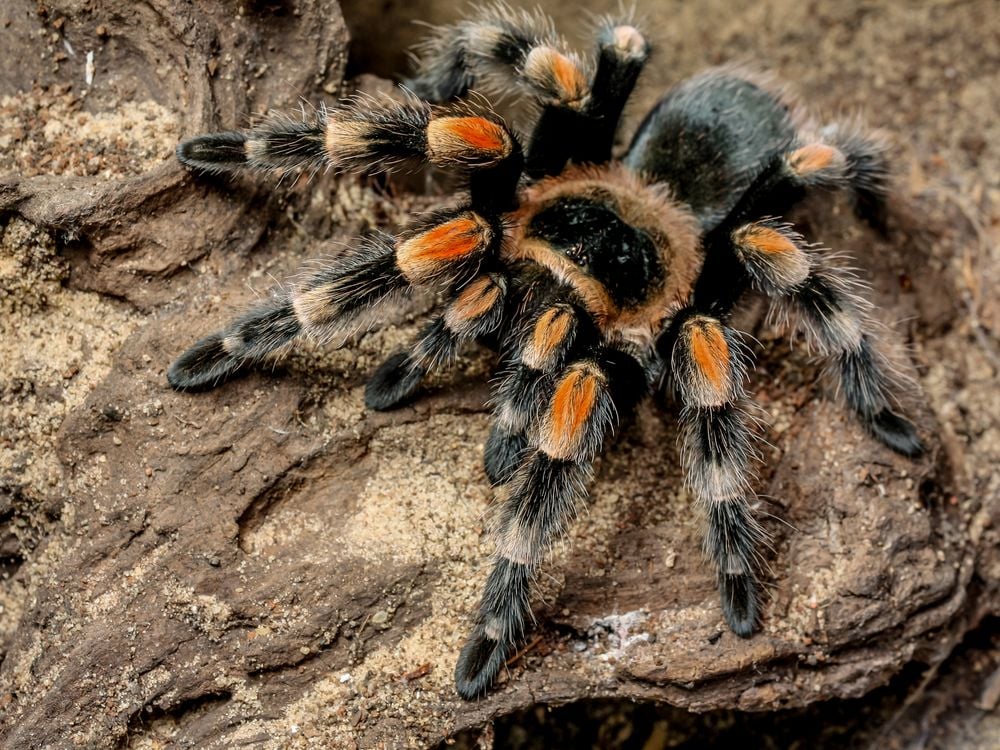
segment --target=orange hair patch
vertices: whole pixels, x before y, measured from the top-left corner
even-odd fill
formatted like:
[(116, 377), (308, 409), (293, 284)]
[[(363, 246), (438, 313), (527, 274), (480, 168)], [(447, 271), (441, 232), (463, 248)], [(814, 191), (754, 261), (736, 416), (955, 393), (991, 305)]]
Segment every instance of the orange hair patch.
[(727, 400), (730, 383), (730, 351), (721, 326), (716, 320), (705, 318), (698, 318), (688, 323), (688, 342), (692, 359), (699, 376), (695, 395), (704, 406), (711, 406), (721, 404)]
[(588, 84), (583, 72), (575, 61), (552, 47), (542, 46), (531, 50), (524, 63), (524, 75), (543, 88), (550, 89), (562, 104), (579, 104), (587, 94)]
[(511, 153), (512, 145), (510, 137), (502, 126), (486, 118), (473, 116), (448, 116), (432, 119), (427, 128), (428, 152), (432, 162), (439, 165), (456, 163), (468, 165), (488, 166), (496, 163), (507, 157)]
[(768, 255), (798, 252), (798, 248), (790, 238), (783, 233), (771, 227), (760, 225), (752, 225), (748, 228), (736, 234), (735, 240), (739, 246)]
[(552, 64), (553, 78), (568, 101), (576, 101), (582, 98), (586, 89), (586, 80), (581, 70), (568, 58), (564, 55), (556, 53), (553, 58)]
[(843, 160), (843, 156), (839, 150), (831, 146), (823, 144), (809, 144), (794, 151), (789, 157), (789, 164), (795, 173), (801, 175), (807, 175), (827, 168)]
[(579, 449), (586, 431), (587, 423), (593, 412), (596, 405), (600, 387), (604, 384), (604, 376), (593, 367), (587, 365), (572, 369), (559, 383), (552, 398), (549, 416), (540, 448), (551, 457), (559, 459), (572, 459)]
[(465, 287), (451, 304), (445, 315), (446, 324), (452, 329), (459, 328), (462, 323), (477, 319), (492, 310), (499, 300), (502, 294), (502, 290), (490, 276), (482, 276), (475, 280)]
[(554, 307), (545, 311), (537, 320), (530, 339), (521, 355), (522, 361), (531, 368), (542, 370), (548, 369), (553, 363), (558, 349), (564, 342), (571, 331), (574, 320), (570, 310), (558, 307)]
[(475, 213), (467, 212), (455, 218), (432, 227), (401, 242), (396, 248), (397, 264), (404, 277), (412, 283), (428, 280), (439, 273), (445, 264), (462, 261), (486, 250), (492, 239), (492, 231), (487, 223)]

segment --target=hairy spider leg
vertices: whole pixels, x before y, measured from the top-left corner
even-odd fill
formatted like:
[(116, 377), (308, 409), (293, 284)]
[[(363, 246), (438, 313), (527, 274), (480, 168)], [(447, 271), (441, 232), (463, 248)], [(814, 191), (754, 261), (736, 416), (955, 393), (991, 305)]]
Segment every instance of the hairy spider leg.
[(168, 370), (168, 380), (175, 389), (192, 390), (211, 388), (248, 367), (284, 350), (302, 334), (325, 343), (343, 343), (350, 334), (370, 323), (373, 311), (387, 301), (406, 293), (413, 285), (453, 292), (457, 296), (452, 305), (474, 304), (463, 293), (467, 284), (473, 284), (472, 296), (481, 288), (475, 283), (482, 265), (497, 253), (503, 234), (502, 225), (466, 208), (438, 213), (422, 226), (394, 238), (381, 233), (367, 239), (351, 251), (308, 272), (302, 280), (232, 322), (228, 327), (197, 342), (174, 362)]
[(592, 464), (619, 415), (630, 411), (646, 392), (646, 375), (639, 363), (629, 354), (610, 347), (600, 347), (566, 365), (560, 372), (536, 429), (531, 435), (529, 451), (507, 485), (501, 488), (502, 499), (496, 518), (494, 531), (497, 548), (474, 626), (455, 667), (458, 692), (468, 700), (483, 694), (493, 683), (512, 648), (523, 635), (531, 617), (530, 599), (531, 583), (541, 559), (551, 542), (562, 534), (586, 494), (586, 483), (590, 477)]
[(539, 11), (517, 11), (499, 3), (485, 9), (477, 16), (438, 28), (418, 49), (416, 74), (403, 84), (421, 98), (433, 102), (447, 102), (466, 95), (474, 87), (489, 95), (526, 97), (539, 102), (582, 103), (589, 93), (585, 64), (577, 55), (567, 50), (564, 42), (555, 31), (552, 19)]
[(871, 320), (867, 286), (848, 269), (837, 264), (837, 257), (828, 250), (804, 246), (800, 236), (775, 219), (759, 219), (783, 214), (815, 185), (839, 187), (856, 184), (858, 168), (852, 166), (852, 159), (835, 146), (813, 142), (778, 156), (764, 169), (727, 219), (706, 237), (707, 258), (713, 267), (696, 290), (696, 306), (724, 314), (734, 301), (732, 292), (720, 295), (718, 280), (721, 266), (731, 267), (730, 279), (744, 277), (749, 284), (772, 298), (778, 319), (794, 322), (796, 329), (803, 332), (810, 347), (829, 360), (829, 368), (848, 406), (871, 435), (898, 453), (914, 458), (924, 450), (914, 425), (898, 411), (907, 382), (882, 351), (878, 326)]
[(627, 20), (602, 19), (595, 33), (597, 40), (596, 66), (591, 77), (589, 62), (566, 50), (550, 19), (539, 12), (514, 11), (499, 4), (470, 19), (442, 27), (419, 49), (417, 74), (405, 83), (420, 97), (441, 103), (466, 95), (472, 87), (480, 87), (490, 94), (529, 96), (541, 109), (531, 137), (525, 168), (530, 177), (558, 174), (568, 161), (600, 163), (608, 161), (621, 113), (649, 54), (650, 46), (642, 34)]
[(596, 332), (587, 325), (588, 316), (566, 302), (540, 302), (535, 312), (525, 316), (527, 322), (513, 336), (493, 395), (494, 415), (484, 451), (484, 464), (487, 475), (493, 485), (503, 484), (509, 480), (520, 464), (528, 447), (528, 434), (537, 427), (545, 405), (549, 401), (555, 382), (571, 353), (596, 342)]
[(597, 29), (597, 63), (589, 88), (589, 95), (579, 102), (558, 100), (545, 102), (529, 143), (526, 159), (526, 173), (534, 177), (558, 174), (570, 160), (576, 163), (603, 163), (609, 161), (621, 115), (649, 55), (650, 46), (640, 31), (630, 24), (605, 18)]
[[(470, 205), (436, 214), (420, 226), (395, 237), (376, 233), (345, 255), (306, 273), (303, 279), (196, 344), (172, 364), (167, 379), (177, 389), (208, 389), (285, 349), (301, 334), (326, 342), (345, 336), (369, 322), (372, 309), (418, 285), (454, 296), (449, 312), (456, 329), (464, 327), (460, 317), (474, 308), (477, 289), (493, 299), (492, 289), (475, 288), (463, 297), (463, 291), (496, 256), (504, 237), (502, 213), (516, 206), (516, 185), (524, 161), (519, 143), (498, 117), (469, 115), (466, 111), (432, 112), (428, 106), (383, 102), (378, 106), (357, 104), (325, 112), (308, 130), (301, 124), (275, 118), (246, 133), (209, 134), (184, 141), (177, 149), (181, 162), (198, 170), (281, 169), (321, 162), (340, 169), (389, 168), (406, 159), (423, 159), (436, 165), (456, 167), (469, 173)], [(384, 390), (407, 389), (407, 382), (393, 386), (384, 370), (380, 382)], [(232, 144), (242, 137), (243, 163), (234, 158)], [(414, 373), (399, 372), (404, 381)]]
[(365, 398), (366, 407), (377, 410), (387, 410), (398, 406), (411, 399), (423, 378), (428, 372), (448, 366), (458, 358), (464, 344), (495, 333), (501, 323), (507, 297), (508, 281), (506, 274), (498, 270), (481, 275), (467, 284), (452, 300), (444, 311), (436, 316), (426, 325), (408, 350), (395, 353), (379, 366), (367, 384)]
[(204, 173), (235, 173), (243, 171), (280, 171), (298, 168), (368, 172), (389, 171), (403, 164), (423, 161), (440, 167), (456, 168), (468, 174), (472, 208), (487, 215), (516, 208), (516, 189), (523, 167), (523, 154), (517, 139), (501, 119), (491, 113), (475, 114), (458, 107), (436, 110), (422, 102), (403, 103), (365, 98), (332, 108), (319, 110), (313, 122), (305, 122), (274, 115), (250, 130), (199, 135), (185, 140), (177, 148), (177, 158), (187, 167)]
[(724, 618), (733, 632), (744, 638), (752, 634), (760, 615), (760, 591), (757, 575), (761, 566), (760, 546), (766, 541), (766, 535), (753, 515), (752, 466), (757, 457), (746, 411), (748, 403), (744, 390), (749, 354), (736, 332), (717, 319), (690, 308), (679, 313), (658, 343), (661, 354), (670, 364), (670, 380), (681, 400), (682, 458), (686, 481), (696, 500), (706, 510), (708, 525), (703, 548), (716, 567)]

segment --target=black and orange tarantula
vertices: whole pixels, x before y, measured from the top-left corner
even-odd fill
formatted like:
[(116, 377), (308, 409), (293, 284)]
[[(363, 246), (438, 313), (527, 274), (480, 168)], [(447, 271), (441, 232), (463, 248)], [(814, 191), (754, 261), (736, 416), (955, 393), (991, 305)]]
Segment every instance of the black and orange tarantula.
[[(397, 237), (378, 234), (191, 346), (168, 370), (169, 384), (182, 391), (211, 387), (285, 350), (299, 337), (336, 342), (370, 319), (374, 309), (415, 286), (437, 291), (448, 301), (409, 347), (380, 365), (366, 388), (366, 405), (387, 410), (414, 396), (424, 374), (453, 362), (468, 341), (485, 341), (501, 352), (493, 422), (485, 452), (486, 474), (498, 490), (494, 560), (471, 634), (455, 670), (458, 692), (469, 699), (488, 690), (531, 618), (531, 583), (547, 546), (561, 534), (585, 493), (592, 465), (618, 419), (654, 389), (667, 387), (681, 400), (682, 458), (691, 490), (707, 516), (705, 550), (716, 568), (723, 616), (734, 633), (746, 637), (755, 630), (761, 610), (759, 549), (766, 537), (754, 516), (751, 474), (755, 455), (746, 407), (747, 348), (727, 321), (748, 290), (765, 294), (793, 319), (816, 351), (827, 357), (848, 406), (871, 435), (899, 453), (914, 457), (923, 450), (915, 430), (896, 405), (901, 387), (881, 350), (858, 281), (825, 250), (806, 243), (781, 217), (815, 188), (847, 188), (859, 215), (877, 225), (882, 219), (887, 182), (885, 148), (854, 126), (832, 125), (816, 131), (780, 91), (758, 76), (732, 67), (707, 71), (670, 90), (643, 121), (623, 157), (611, 158), (621, 112), (649, 54), (649, 43), (630, 21), (602, 23), (592, 63), (568, 52), (545, 17), (498, 8), (439, 31), (425, 47), (406, 103), (357, 101), (320, 111), (314, 122), (275, 118), (247, 131), (201, 135), (182, 142), (176, 152), (183, 165), (206, 173), (295, 169), (384, 170), (409, 160), (461, 170), (469, 189), (457, 207), (444, 210)], [(488, 92), (520, 92), (538, 103), (538, 117), (526, 147), (496, 114), (458, 102), (474, 88)]]

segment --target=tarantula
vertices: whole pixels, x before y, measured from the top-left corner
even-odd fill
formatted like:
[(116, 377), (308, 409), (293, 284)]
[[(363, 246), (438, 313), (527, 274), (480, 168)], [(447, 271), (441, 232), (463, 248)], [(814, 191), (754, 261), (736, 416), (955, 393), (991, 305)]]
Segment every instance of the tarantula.
[[(761, 76), (735, 68), (711, 69), (671, 89), (646, 116), (621, 159), (611, 155), (621, 114), (651, 49), (631, 20), (601, 22), (593, 62), (568, 52), (545, 16), (496, 8), (438, 31), (424, 47), (405, 102), (356, 100), (320, 112), (308, 122), (274, 117), (247, 131), (200, 135), (180, 143), (176, 156), (189, 169), (213, 173), (294, 169), (385, 170), (410, 160), (458, 170), (468, 182), (459, 206), (441, 211), (396, 237), (378, 233), (193, 345), (169, 367), (168, 382), (179, 391), (212, 387), (285, 350), (300, 336), (342, 344), (347, 334), (370, 321), (374, 310), (414, 286), (434, 290), (448, 301), (409, 347), (381, 364), (366, 387), (367, 407), (390, 410), (413, 396), (426, 373), (454, 362), (467, 342), (484, 340), (500, 352), (493, 420), (485, 450), (485, 470), (499, 495), (493, 529), (497, 547), (473, 629), (458, 659), (457, 692), (470, 699), (487, 691), (531, 619), (531, 583), (547, 546), (563, 531), (585, 493), (593, 462), (618, 420), (650, 392), (666, 388), (679, 399), (683, 462), (689, 487), (708, 518), (704, 549), (717, 570), (723, 617), (735, 634), (748, 638), (759, 621), (762, 528), (754, 518), (751, 476), (755, 455), (744, 387), (750, 352), (728, 322), (737, 303), (752, 289), (771, 298), (830, 365), (844, 398), (868, 433), (902, 455), (917, 456), (923, 448), (914, 428), (897, 406), (902, 385), (881, 348), (858, 282), (828, 251), (807, 243), (781, 217), (815, 188), (847, 188), (858, 215), (877, 226), (883, 221), (887, 180), (885, 145), (853, 125), (834, 124), (817, 131), (785, 94)], [(492, 109), (468, 103), (471, 90), (531, 97), (539, 111), (527, 147)]]

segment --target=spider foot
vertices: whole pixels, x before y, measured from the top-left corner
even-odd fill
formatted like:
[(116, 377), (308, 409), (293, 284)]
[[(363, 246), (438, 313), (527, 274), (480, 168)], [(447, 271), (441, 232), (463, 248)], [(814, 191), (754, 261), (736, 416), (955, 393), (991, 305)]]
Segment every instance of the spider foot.
[(235, 358), (226, 349), (223, 336), (218, 332), (198, 341), (172, 363), (167, 373), (167, 380), (174, 389), (180, 391), (195, 391), (208, 390), (237, 376), (243, 368), (244, 362)]
[(865, 424), (871, 434), (882, 443), (896, 452), (908, 457), (914, 458), (920, 456), (924, 452), (924, 447), (917, 434), (915, 426), (907, 419), (898, 415), (887, 408), (865, 419)]
[(461, 697), (467, 700), (473, 700), (484, 695), (495, 682), (496, 678), (506, 661), (510, 646), (503, 642), (495, 640), (487, 635), (482, 625), (477, 625), (462, 650), (457, 663), (455, 675), (457, 690)]
[(198, 341), (173, 362), (167, 373), (168, 383), (177, 390), (192, 391), (211, 389), (246, 371), (249, 366), (285, 349), (300, 332), (301, 328), (289, 300), (277, 298), (262, 303), (235, 320), (230, 326)]
[(731, 574), (719, 573), (718, 581), (724, 618), (730, 629), (737, 635), (743, 638), (751, 637), (756, 628), (760, 613), (760, 605), (759, 586), (753, 576), (745, 574)]
[(179, 162), (186, 167), (211, 174), (234, 170), (247, 166), (246, 137), (242, 132), (225, 132), (200, 135), (182, 141), (176, 148), (176, 156)]
[(380, 365), (368, 382), (365, 393), (365, 403), (367, 408), (379, 411), (389, 410), (403, 404), (411, 398), (419, 386), (427, 370), (414, 363), (408, 352), (397, 352)]

